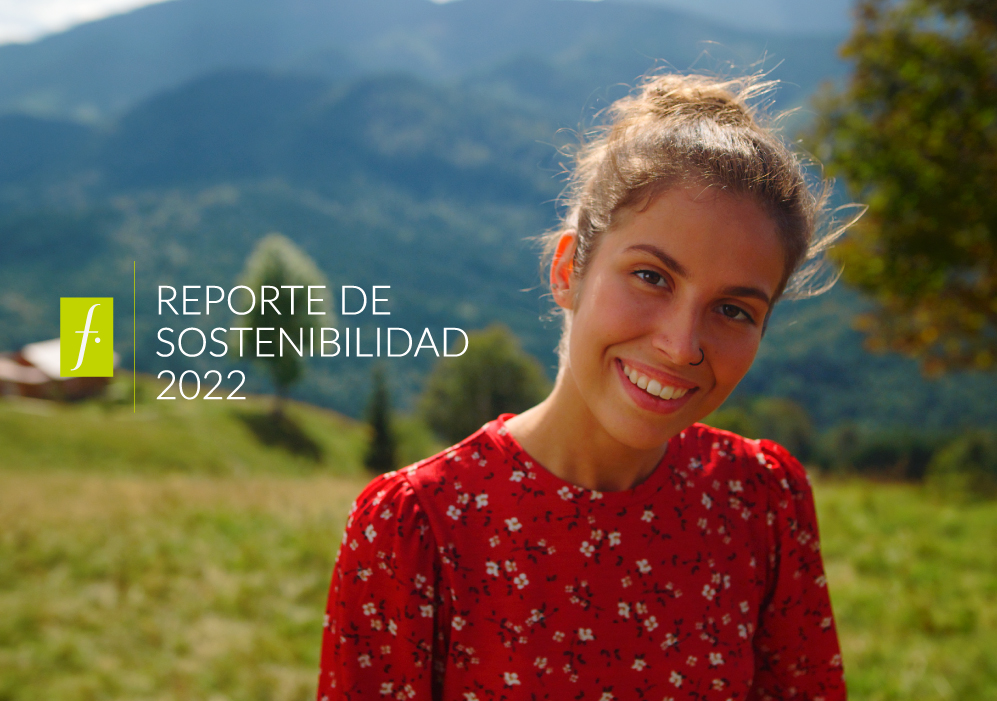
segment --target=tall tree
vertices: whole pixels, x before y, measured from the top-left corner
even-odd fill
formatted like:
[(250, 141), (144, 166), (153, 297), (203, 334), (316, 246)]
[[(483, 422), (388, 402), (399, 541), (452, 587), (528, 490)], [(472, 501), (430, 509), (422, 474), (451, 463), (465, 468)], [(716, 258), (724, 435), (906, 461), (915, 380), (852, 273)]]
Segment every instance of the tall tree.
[[(261, 239), (247, 260), (239, 282), (253, 290), (257, 301), (250, 314), (239, 318), (239, 326), (273, 330), (260, 332), (260, 339), (269, 344), (263, 346), (261, 355), (257, 356), (256, 332), (253, 333), (253, 341), (245, 345), (248, 357), (254, 358), (268, 369), (275, 389), (274, 414), (280, 416), (283, 409), (283, 402), (289, 386), (301, 378), (305, 368), (304, 360), (295, 348), (308, 352), (309, 329), (332, 325), (331, 317), (309, 313), (307, 287), (327, 285), (324, 277), (312, 259), (289, 239), (280, 234), (272, 233)], [(329, 312), (329, 305), (312, 303), (311, 312)], [(275, 302), (263, 304), (264, 287), (268, 299), (276, 298)]]
[(469, 334), (467, 351), (459, 357), (439, 360), (427, 383), (421, 402), (422, 410), (428, 424), (442, 437), (452, 442), (459, 441), (502, 413), (518, 413), (541, 401), (549, 391), (549, 383), (538, 361), (520, 348), (518, 340), (505, 326), (495, 325), (485, 330)]
[(928, 373), (957, 368), (993, 369), (997, 356), (997, 180), (997, 2), (988, 0), (864, 0), (858, 4), (856, 26), (841, 53), (855, 65), (849, 83), (842, 90), (827, 89), (816, 103), (820, 114), (810, 140), (830, 175), (842, 175), (856, 197), (869, 205), (868, 212), (837, 251), (845, 279), (873, 296), (876, 308), (859, 319), (873, 349), (893, 349), (919, 357)]
[(372, 371), (372, 388), (367, 410), (367, 420), (371, 433), (370, 440), (364, 459), (364, 465), (373, 472), (382, 473), (391, 471), (397, 468), (397, 442), (392, 423), (390, 397), (387, 387), (383, 368), (378, 364)]

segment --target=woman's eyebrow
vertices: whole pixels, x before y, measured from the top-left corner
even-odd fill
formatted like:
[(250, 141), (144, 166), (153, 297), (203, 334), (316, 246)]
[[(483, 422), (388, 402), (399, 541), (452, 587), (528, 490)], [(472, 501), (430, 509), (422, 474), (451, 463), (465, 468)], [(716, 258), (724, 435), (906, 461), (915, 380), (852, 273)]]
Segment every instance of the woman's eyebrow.
[(763, 302), (767, 305), (771, 305), (771, 297), (759, 288), (748, 286), (735, 286), (722, 289), (722, 293), (727, 296), (755, 298)]
[(682, 278), (689, 278), (689, 273), (688, 269), (661, 249), (651, 244), (636, 244), (627, 248), (626, 251), (639, 250), (651, 254), (660, 260), (664, 266)]

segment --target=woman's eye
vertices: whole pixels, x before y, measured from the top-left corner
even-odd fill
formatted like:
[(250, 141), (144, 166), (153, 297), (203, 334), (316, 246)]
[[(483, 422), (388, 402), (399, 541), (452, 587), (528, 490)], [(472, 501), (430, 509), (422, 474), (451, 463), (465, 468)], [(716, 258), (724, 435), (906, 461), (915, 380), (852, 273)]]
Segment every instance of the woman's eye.
[(720, 312), (727, 318), (740, 321), (753, 321), (750, 315), (741, 308), (732, 304), (722, 304), (720, 307)]
[(656, 286), (664, 286), (665, 281), (662, 275), (652, 270), (638, 270), (634, 274), (647, 283)]

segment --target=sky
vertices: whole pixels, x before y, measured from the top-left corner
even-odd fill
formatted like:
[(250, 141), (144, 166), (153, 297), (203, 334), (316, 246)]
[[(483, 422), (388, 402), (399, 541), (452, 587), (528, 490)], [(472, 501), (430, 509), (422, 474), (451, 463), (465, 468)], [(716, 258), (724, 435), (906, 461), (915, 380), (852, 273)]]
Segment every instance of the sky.
[[(61, 31), (80, 23), (101, 18), (165, 0), (0, 0), (0, 44), (15, 42), (28, 42), (50, 33)], [(437, 2), (444, 2), (448, 0), (433, 0)]]
[(134, 8), (159, 2), (164, 0), (0, 0), (0, 43), (27, 42), (49, 33), (61, 31), (79, 23), (96, 19), (123, 12)]

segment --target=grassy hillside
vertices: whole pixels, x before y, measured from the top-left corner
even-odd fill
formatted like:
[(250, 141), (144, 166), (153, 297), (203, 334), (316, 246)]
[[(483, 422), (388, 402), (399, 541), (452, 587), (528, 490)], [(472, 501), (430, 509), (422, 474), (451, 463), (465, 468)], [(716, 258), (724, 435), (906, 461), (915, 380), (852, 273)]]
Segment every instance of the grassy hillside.
[[(138, 388), (137, 411), (133, 413), (130, 377), (120, 376), (104, 399), (66, 405), (46, 401), (14, 398), (0, 399), (0, 468), (31, 473), (70, 470), (98, 474), (158, 475), (179, 474), (246, 476), (259, 475), (324, 475), (347, 479), (370, 479), (362, 464), (368, 433), (365, 425), (335, 412), (296, 402), (288, 402), (283, 419), (276, 424), (270, 415), (272, 398), (250, 395), (245, 401), (164, 401), (154, 399), (165, 385), (154, 378), (142, 376)], [(420, 423), (401, 418), (398, 422), (401, 459), (410, 462), (442, 448)]]
[[(132, 419), (130, 409), (91, 405), (40, 408), (41, 404), (4, 401), (0, 403), (0, 701), (157, 698), (302, 701), (314, 695), (322, 615), (329, 577), (349, 503), (366, 481), (357, 464), (359, 426), (329, 413), (295, 405), (291, 412), (327, 452), (322, 464), (259, 444), (241, 421), (223, 407), (198, 411), (146, 406)], [(841, 636), (851, 698), (860, 701), (928, 701), (993, 699), (997, 693), (997, 580), (997, 503), (952, 507), (913, 486), (815, 480), (815, 487), (828, 579)], [(263, 411), (267, 405), (253, 400), (246, 411)]]

